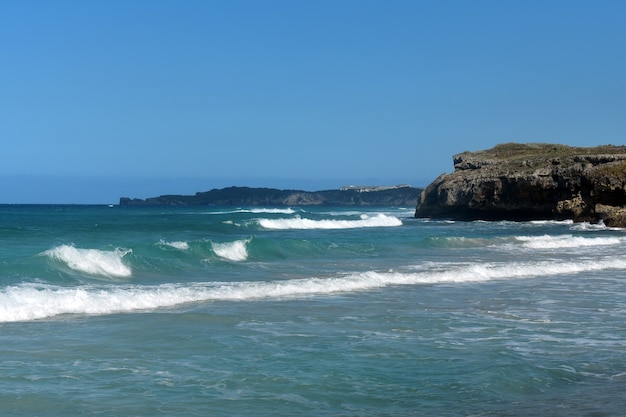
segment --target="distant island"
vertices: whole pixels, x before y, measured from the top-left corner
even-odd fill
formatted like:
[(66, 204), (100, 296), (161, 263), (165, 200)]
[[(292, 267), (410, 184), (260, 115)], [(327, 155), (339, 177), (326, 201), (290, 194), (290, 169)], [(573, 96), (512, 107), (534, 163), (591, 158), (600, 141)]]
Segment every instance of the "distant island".
[(403, 184), (391, 186), (347, 186), (334, 190), (314, 191), (292, 190), (285, 190), (270, 188), (230, 187), (203, 192), (199, 192), (194, 195), (166, 195), (144, 199), (134, 199), (122, 197), (119, 202), (120, 206), (310, 206), (314, 205), (321, 206), (386, 206), (409, 207), (415, 206), (419, 195), (422, 189)]
[(610, 145), (594, 147), (573, 147), (557, 144), (533, 143), (527, 144), (505, 143), (488, 150), (473, 152), (464, 152), (453, 156), (454, 172), (440, 176), (424, 189), (420, 196), (414, 216), (466, 220), (508, 220), (571, 219), (577, 222), (604, 222), (606, 226), (626, 227), (626, 147)]

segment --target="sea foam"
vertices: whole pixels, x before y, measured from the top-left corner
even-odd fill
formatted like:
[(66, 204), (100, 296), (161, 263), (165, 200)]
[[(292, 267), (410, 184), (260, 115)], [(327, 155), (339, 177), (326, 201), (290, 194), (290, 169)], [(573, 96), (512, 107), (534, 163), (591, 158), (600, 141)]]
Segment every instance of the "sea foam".
[(379, 214), (372, 216), (364, 215), (358, 220), (315, 220), (299, 217), (287, 219), (258, 219), (259, 226), (269, 229), (346, 229), (355, 228), (378, 227), (385, 227), (402, 226), (402, 221), (396, 217), (383, 214)]
[(245, 213), (264, 214), (291, 214), (295, 213), (295, 210), (291, 208), (253, 208), (249, 209), (240, 209), (224, 211), (214, 211), (207, 213), (210, 214), (220, 215), (227, 214)]
[(181, 250), (188, 250), (189, 246), (188, 242), (184, 241), (173, 241), (171, 242), (161, 239), (158, 244), (161, 246), (166, 246)]
[(585, 237), (569, 235), (559, 235), (555, 236), (547, 235), (541, 236), (516, 236), (516, 240), (523, 242), (521, 246), (534, 249), (550, 249), (573, 248), (595, 246), (617, 245), (623, 242), (623, 239), (616, 237)]
[(318, 277), (260, 282), (205, 282), (185, 284), (139, 285), (80, 286), (71, 288), (51, 285), (35, 284), (22, 284), (6, 287), (0, 291), (0, 322), (27, 321), (53, 317), (64, 314), (79, 314), (98, 315), (144, 311), (171, 307), (192, 302), (235, 301), (321, 296), (336, 293), (363, 291), (394, 285), (405, 285), (482, 282), (495, 280), (518, 279), (616, 269), (626, 270), (626, 260), (608, 257), (592, 261), (482, 264), (450, 265), (438, 264), (416, 272), (382, 272), (370, 271), (322, 278)]
[(123, 257), (133, 251), (122, 249), (117, 249), (109, 251), (94, 249), (85, 249), (79, 248), (69, 245), (61, 245), (48, 250), (41, 254), (49, 257), (49, 258), (63, 263), (73, 270), (93, 275), (97, 275), (111, 277), (128, 277), (132, 275), (132, 269), (123, 263)]

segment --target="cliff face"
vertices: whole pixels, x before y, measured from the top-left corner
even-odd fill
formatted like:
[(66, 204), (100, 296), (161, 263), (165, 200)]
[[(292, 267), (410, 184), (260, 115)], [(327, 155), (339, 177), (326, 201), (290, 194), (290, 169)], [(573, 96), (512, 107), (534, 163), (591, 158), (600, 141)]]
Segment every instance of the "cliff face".
[(125, 206), (201, 206), (205, 205), (222, 206), (300, 206), (317, 205), (342, 206), (415, 206), (421, 190), (410, 186), (399, 186), (395, 187), (387, 187), (353, 188), (337, 190), (316, 191), (312, 192), (299, 190), (283, 190), (268, 188), (231, 187), (196, 193), (195, 195), (168, 195), (145, 199), (132, 199), (124, 197), (120, 199), (120, 205)]
[(464, 220), (523, 220), (546, 219), (571, 219), (575, 221), (604, 222), (607, 226), (626, 227), (626, 147), (609, 145), (592, 148), (581, 148), (547, 144), (501, 144), (489, 150), (476, 152), (465, 152), (454, 156), (454, 173), (442, 174), (421, 193), (416, 209), (415, 217), (434, 217)]

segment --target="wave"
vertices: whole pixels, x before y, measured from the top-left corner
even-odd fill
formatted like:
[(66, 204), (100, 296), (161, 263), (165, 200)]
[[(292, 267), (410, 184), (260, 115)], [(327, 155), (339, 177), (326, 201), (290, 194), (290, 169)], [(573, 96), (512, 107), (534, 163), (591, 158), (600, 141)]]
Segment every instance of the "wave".
[(531, 224), (544, 226), (542, 225), (570, 225), (574, 223), (572, 219), (567, 219), (565, 220), (532, 220), (527, 223)]
[(359, 216), (371, 214), (382, 214), (386, 215), (400, 218), (404, 218), (408, 217), (413, 219), (415, 210), (414, 208), (410, 209), (408, 208), (392, 207), (386, 208), (376, 207), (376, 213), (365, 211), (368, 209), (360, 210), (341, 210), (341, 209), (326, 211), (315, 211), (316, 214), (331, 216), (332, 217)]
[(248, 258), (247, 244), (250, 243), (251, 239), (245, 239), (232, 242), (219, 243), (211, 242), (213, 252), (220, 257), (228, 260), (235, 261), (242, 261)]
[(444, 237), (436, 236), (432, 236), (425, 239), (429, 246), (457, 248), (473, 248), (494, 245), (494, 242), (500, 242), (494, 239), (473, 237), (455, 236), (448, 236)]
[(254, 208), (250, 209), (240, 209), (225, 211), (212, 211), (207, 214), (214, 214), (218, 215), (225, 214), (251, 213), (256, 214), (293, 214), (297, 211), (291, 208)]
[(601, 259), (576, 262), (544, 262), (485, 264), (435, 264), (414, 272), (379, 272), (371, 271), (328, 278), (312, 278), (262, 282), (214, 282), (183, 284), (165, 284), (153, 286), (129, 285), (118, 285), (100, 286), (86, 285), (72, 288), (40, 284), (20, 284), (6, 287), (0, 291), (0, 322), (28, 321), (49, 318), (65, 314), (101, 315), (147, 311), (178, 306), (186, 303), (224, 301), (252, 301), (260, 299), (275, 299), (313, 296), (371, 290), (388, 286), (448, 283), (467, 283), (511, 279), (528, 278), (616, 269), (626, 270), (626, 260), (607, 257)]
[(188, 250), (189, 248), (189, 243), (185, 241), (177, 241), (169, 242), (162, 239), (161, 239), (158, 244), (158, 245), (163, 246), (173, 247), (173, 248), (181, 250)]
[[(609, 230), (613, 229), (611, 228), (606, 227), (606, 226), (602, 220), (601, 219), (599, 223), (593, 223), (583, 222), (574, 224), (571, 227), (572, 230), (583, 231), (590, 231), (605, 230)], [(622, 230), (620, 229), (615, 229), (618, 230)]]
[(258, 224), (263, 227), (269, 229), (278, 229), (282, 230), (289, 229), (345, 229), (356, 228), (379, 227), (387, 227), (402, 226), (402, 221), (396, 217), (383, 214), (379, 214), (372, 216), (362, 214), (360, 220), (315, 220), (299, 217), (287, 219), (258, 219)]
[(590, 223), (586, 222), (576, 223), (571, 226), (571, 230), (582, 231), (615, 231), (624, 232), (624, 228), (618, 227), (607, 227), (601, 219), (598, 223)]
[(256, 208), (254, 209), (243, 210), (240, 212), (259, 213), (281, 214), (291, 214), (295, 213), (295, 210), (291, 208), (279, 209), (281, 208)]
[(516, 236), (515, 239), (522, 242), (523, 247), (534, 249), (550, 249), (573, 248), (596, 246), (616, 245), (622, 243), (623, 239), (616, 237), (585, 237), (569, 235), (562, 235), (556, 236), (544, 235), (542, 236)]
[(68, 266), (72, 270), (89, 274), (110, 277), (129, 277), (133, 274), (131, 268), (124, 264), (123, 257), (133, 251), (128, 249), (117, 249), (109, 251), (94, 249), (83, 249), (68, 245), (61, 245), (45, 251), (41, 255), (48, 256), (50, 259), (61, 262)]

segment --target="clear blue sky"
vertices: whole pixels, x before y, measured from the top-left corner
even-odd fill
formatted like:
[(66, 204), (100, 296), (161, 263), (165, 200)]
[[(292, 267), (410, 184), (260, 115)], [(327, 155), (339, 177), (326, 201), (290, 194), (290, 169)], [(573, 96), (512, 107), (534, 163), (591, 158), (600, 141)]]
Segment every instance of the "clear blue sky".
[(582, 146), (626, 143), (626, 1), (506, 1), (393, 1), (343, 0), (287, 1), (149, 0), (66, 1), (4, 0), (0, 4), (0, 203), (116, 203), (120, 196), (143, 198), (167, 193), (186, 194), (233, 185), (313, 189), (335, 188), (348, 184), (381, 184), (408, 183), (421, 187), (443, 172), (451, 172), (453, 153), (489, 148), (501, 142), (551, 142)]

